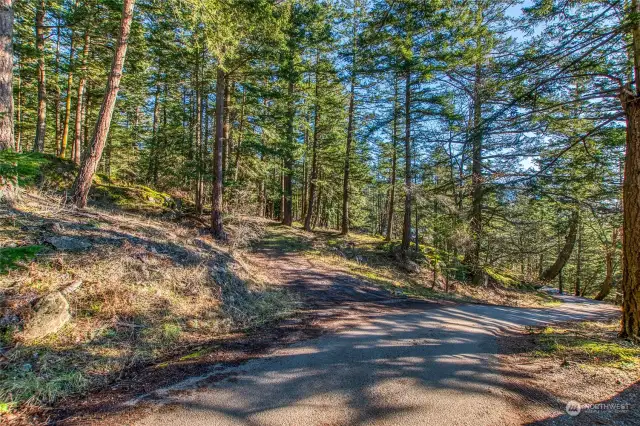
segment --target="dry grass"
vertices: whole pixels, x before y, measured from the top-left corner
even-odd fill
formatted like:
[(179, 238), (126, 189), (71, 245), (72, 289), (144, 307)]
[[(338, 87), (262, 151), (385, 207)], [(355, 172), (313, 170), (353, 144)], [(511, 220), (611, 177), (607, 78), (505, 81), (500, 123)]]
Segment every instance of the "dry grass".
[(544, 357), (551, 357), (566, 363), (576, 363), (588, 366), (606, 366), (621, 369), (636, 370), (640, 376), (640, 347), (628, 341), (618, 338), (620, 323), (618, 319), (606, 322), (591, 322), (569, 323), (551, 327), (532, 327), (527, 330), (533, 337), (536, 346), (531, 352), (533, 356)]
[[(515, 399), (530, 424), (551, 425), (600, 424), (640, 424), (640, 415), (636, 406), (639, 397), (640, 361), (640, 347), (618, 338), (619, 319), (601, 321), (571, 322), (551, 326), (529, 327), (520, 332), (502, 336), (499, 341), (501, 363), (505, 377), (515, 376), (519, 378), (519, 389), (536, 389), (535, 393)], [(586, 409), (577, 417), (568, 416), (564, 410), (568, 401), (576, 401), (586, 408), (591, 404), (603, 404), (605, 408), (591, 411)], [(606, 408), (610, 403), (627, 409)]]
[[(0, 404), (49, 404), (68, 394), (103, 385), (116, 378), (126, 369), (167, 357), (226, 333), (259, 325), (291, 314), (296, 307), (296, 300), (289, 294), (255, 278), (256, 274), (242, 260), (242, 248), (262, 232), (259, 222), (241, 226), (242, 221), (231, 225), (230, 245), (220, 246), (201, 230), (164, 220), (119, 212), (92, 209), (82, 212), (65, 206), (63, 198), (27, 190), (20, 198), (0, 204), (0, 247), (44, 247), (33, 258), (17, 259), (7, 273), (0, 275), (0, 323), (2, 339), (0, 357)], [(66, 295), (71, 307), (72, 319), (62, 330), (38, 341), (22, 341), (20, 329), (32, 313), (32, 306), (40, 296), (82, 282), (76, 290)], [(75, 252), (58, 251), (45, 242), (52, 236), (65, 236), (91, 243), (90, 250)]]

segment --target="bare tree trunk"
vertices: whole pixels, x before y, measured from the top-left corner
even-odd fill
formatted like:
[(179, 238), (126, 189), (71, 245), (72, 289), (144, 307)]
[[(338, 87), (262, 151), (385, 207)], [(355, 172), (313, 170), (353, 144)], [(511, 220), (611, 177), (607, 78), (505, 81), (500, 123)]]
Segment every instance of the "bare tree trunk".
[(89, 135), (91, 116), (91, 109), (93, 106), (93, 90), (94, 86), (90, 80), (87, 82), (87, 86), (85, 90), (85, 98), (83, 108), (83, 115), (84, 119), (83, 132), (82, 146), (80, 151), (82, 156), (86, 150), (89, 139), (90, 133)]
[(69, 58), (69, 67), (67, 83), (67, 88), (65, 104), (65, 116), (64, 120), (63, 125), (62, 137), (60, 145), (60, 150), (59, 154), (60, 158), (65, 158), (65, 154), (68, 142), (69, 128), (70, 124), (71, 106), (71, 90), (73, 82), (73, 78), (72, 65), (74, 53), (74, 33), (72, 30), (71, 35), (71, 40)]
[(314, 123), (312, 142), (312, 158), (308, 205), (306, 212), (304, 227), (305, 231), (311, 231), (311, 221), (314, 211), (314, 199), (316, 191), (318, 175), (317, 155), (318, 131), (320, 111), (319, 102), (319, 80), (318, 82), (319, 74), (317, 69), (318, 65), (318, 57), (316, 57), (315, 90)]
[(22, 81), (21, 72), (22, 72), (20, 64), (18, 64), (18, 90), (17, 113), (17, 122), (15, 128), (16, 135), (15, 138), (15, 152), (22, 152), (22, 102), (23, 104), (22, 95)]
[(14, 136), (14, 120), (13, 85), (13, 42), (12, 44), (14, 15), (13, 6), (13, 0), (2, 0), (0, 3), (0, 150), (4, 150), (13, 149), (15, 145)]
[(476, 63), (475, 72), (473, 108), (472, 159), (472, 201), (471, 224), (471, 230), (473, 241), (473, 245), (471, 249), (471, 265), (472, 283), (475, 285), (481, 285), (483, 278), (483, 272), (480, 263), (480, 252), (482, 244), (482, 209), (484, 190), (482, 171), (483, 141), (482, 122), (482, 105), (480, 92), (481, 84), (481, 67), (480, 63)]
[[(147, 174), (147, 180), (152, 181), (155, 187), (157, 186), (158, 166), (158, 150), (159, 140), (158, 136), (159, 120), (159, 110), (160, 104), (159, 100), (160, 94), (160, 82), (156, 81), (156, 88), (154, 96), (154, 104), (152, 122), (152, 137), (151, 142), (149, 164)], [(158, 72), (158, 81), (160, 76)]]
[(575, 210), (572, 214), (569, 225), (569, 231), (566, 237), (565, 243), (553, 265), (544, 271), (540, 277), (540, 281), (551, 281), (557, 276), (564, 267), (569, 259), (575, 245), (579, 220), (579, 214)]
[(560, 295), (564, 294), (563, 283), (563, 270), (562, 268), (559, 272), (558, 277), (559, 289), (559, 293)]
[(224, 146), (224, 133), (225, 85), (226, 76), (225, 72), (219, 64), (217, 72), (216, 91), (216, 118), (215, 122), (216, 130), (214, 146), (213, 165), (213, 173), (214, 177), (212, 193), (212, 233), (215, 238), (221, 240), (226, 238), (223, 228), (222, 216), (223, 166), (223, 161), (222, 157)]
[(241, 106), (238, 133), (238, 141), (237, 146), (235, 150), (235, 157), (233, 170), (234, 174), (233, 178), (234, 182), (237, 182), (239, 177), (239, 171), (241, 150), (244, 136), (245, 112), (246, 96), (246, 92), (243, 87), (242, 96), (242, 102)]
[(287, 145), (283, 166), (283, 202), (281, 220), (283, 225), (292, 226), (293, 219), (292, 214), (292, 186), (293, 164), (293, 153), (291, 152), (294, 148), (294, 127), (295, 113), (294, 92), (295, 84), (290, 80), (288, 88), (288, 102)]
[[(640, 342), (640, 96), (636, 94), (623, 93), (621, 97), (627, 124), (625, 172), (623, 191), (624, 208), (623, 215), (624, 226), (623, 237), (623, 277), (621, 286), (623, 299), (622, 310), (621, 337), (630, 339), (636, 342)], [(634, 33), (634, 42), (640, 42), (640, 39), (636, 39)], [(637, 81), (640, 74), (636, 74)]]
[(45, 13), (46, 9), (45, 1), (41, 0), (38, 8), (36, 12), (36, 21), (35, 25), (36, 37), (36, 48), (38, 52), (38, 67), (37, 71), (38, 89), (38, 102), (37, 115), (36, 132), (33, 150), (35, 152), (44, 152), (44, 148), (46, 128), (46, 110), (47, 106), (46, 91), (45, 62)]
[(195, 150), (196, 178), (196, 191), (195, 206), (197, 215), (201, 215), (203, 208), (203, 178), (202, 164), (203, 160), (202, 155), (203, 154), (202, 143), (201, 102), (202, 92), (201, 94), (200, 71), (200, 52), (196, 49), (196, 57), (194, 73), (195, 75), (194, 81), (195, 91), (195, 108), (193, 124), (193, 130), (195, 133)]
[(224, 119), (223, 132), (223, 154), (222, 152), (223, 177), (227, 174), (229, 162), (230, 160), (229, 156), (231, 141), (230, 137), (231, 133), (231, 121), (230, 119), (231, 115), (230, 111), (231, 103), (231, 86), (232, 82), (227, 79), (225, 82), (225, 88), (224, 97), (225, 101), (224, 108), (224, 114), (223, 121)]
[(397, 132), (399, 116), (398, 87), (397, 74), (394, 78), (394, 95), (392, 141), (392, 157), (390, 190), (388, 207), (387, 224), (385, 241), (390, 241), (392, 236), (394, 213), (395, 192), (397, 168)]
[(96, 124), (93, 137), (87, 153), (84, 157), (77, 176), (73, 186), (73, 201), (80, 208), (84, 208), (87, 203), (87, 199), (92, 180), (101, 157), (107, 138), (116, 101), (126, 54), (128, 39), (133, 18), (133, 12), (135, 0), (124, 0), (122, 16), (118, 40), (104, 98)]
[(411, 227), (412, 217), (411, 213), (412, 199), (411, 159), (411, 71), (407, 71), (405, 85), (405, 173), (405, 191), (404, 216), (402, 240), (401, 251), (402, 249), (402, 255), (406, 257), (410, 245), (411, 235)]
[(77, 89), (77, 95), (75, 117), (74, 140), (72, 151), (72, 161), (79, 166), (81, 159), (81, 152), (83, 141), (82, 125), (83, 113), (85, 107), (83, 100), (87, 76), (87, 63), (90, 45), (90, 38), (89, 31), (85, 30), (81, 73)]
[[(626, 120), (626, 150), (623, 192), (624, 207), (623, 212), (623, 234), (622, 238), (623, 248), (623, 276), (621, 285), (622, 295), (622, 315), (620, 336), (640, 343), (640, 22), (636, 19), (630, 19), (633, 23), (632, 31), (635, 90), (633, 93), (626, 89), (622, 89), (620, 97)], [(632, 0), (629, 12), (631, 16), (638, 16), (640, 12), (640, 5), (637, 0)]]
[(354, 2), (354, 18), (352, 28), (352, 52), (350, 92), (348, 118), (346, 147), (343, 184), (343, 193), (342, 214), (341, 233), (346, 236), (349, 231), (349, 190), (350, 168), (350, 161), (354, 129), (355, 95), (355, 87), (357, 78), (356, 69), (357, 40), (358, 22), (357, 16), (358, 12), (359, 2), (356, 0)]
[(598, 294), (596, 295), (595, 300), (604, 300), (608, 295), (610, 293), (613, 281), (614, 258), (617, 247), (618, 234), (619, 230), (615, 227), (612, 232), (612, 242), (610, 247), (606, 247), (605, 259), (606, 269), (606, 275), (604, 281)]
[(577, 257), (576, 268), (575, 291), (575, 296), (581, 296), (581, 288), (582, 266), (582, 259), (583, 237), (583, 228), (581, 223), (579, 223), (578, 228), (578, 238)]

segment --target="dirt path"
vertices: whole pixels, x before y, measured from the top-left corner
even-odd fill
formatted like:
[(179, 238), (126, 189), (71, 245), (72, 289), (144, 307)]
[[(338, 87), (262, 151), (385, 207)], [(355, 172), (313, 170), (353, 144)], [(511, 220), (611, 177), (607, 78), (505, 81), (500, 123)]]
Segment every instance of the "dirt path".
[[(529, 309), (494, 306), (444, 304), (398, 298), (349, 275), (346, 271), (311, 261), (291, 251), (266, 246), (259, 249), (248, 259), (267, 276), (300, 293), (309, 309), (306, 314), (279, 327), (282, 332), (267, 336), (264, 348), (247, 353), (234, 362), (221, 363), (212, 358), (201, 362), (198, 370), (174, 376), (160, 388), (152, 389), (116, 407), (99, 422), (94, 418), (88, 423), (152, 425), (335, 425), (358, 424), (393, 425), (464, 424), (475, 425), (520, 424), (526, 421), (517, 406), (525, 401), (550, 401), (551, 396), (519, 384), (517, 373), (505, 373), (496, 361), (497, 337), (503, 330), (522, 325), (595, 318), (612, 314), (615, 309), (607, 305), (567, 299), (559, 308)], [(67, 423), (80, 424), (88, 418), (80, 416)]]

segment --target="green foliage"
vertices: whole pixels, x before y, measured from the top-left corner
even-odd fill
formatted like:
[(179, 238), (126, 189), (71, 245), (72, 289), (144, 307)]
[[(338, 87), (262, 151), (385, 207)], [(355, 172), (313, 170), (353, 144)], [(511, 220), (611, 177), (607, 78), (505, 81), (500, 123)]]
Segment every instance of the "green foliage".
[(164, 340), (169, 341), (174, 341), (178, 339), (182, 333), (182, 329), (179, 324), (173, 323), (166, 323), (162, 325), (162, 336)]
[(30, 153), (17, 153), (10, 151), (0, 151), (0, 175), (6, 179), (13, 179), (17, 177), (18, 187), (39, 186), (49, 189), (59, 190), (68, 186), (75, 171), (73, 163), (58, 158), (52, 155), (29, 152)]
[(623, 369), (632, 369), (640, 366), (640, 347), (622, 339), (617, 338), (617, 322), (606, 323), (587, 322), (583, 323), (554, 327), (545, 327), (538, 329), (533, 329), (529, 331), (534, 335), (536, 346), (533, 350), (534, 355), (544, 357), (553, 356), (568, 361), (576, 362), (587, 365), (600, 365)]
[(39, 252), (45, 249), (45, 247), (41, 245), (31, 245), (29, 246), (0, 248), (0, 274), (5, 274), (10, 270), (20, 267), (22, 262), (29, 262), (34, 259)]
[(499, 284), (503, 286), (508, 286), (512, 287), (518, 285), (518, 281), (508, 276), (504, 275), (497, 271), (492, 268), (485, 268), (485, 271), (490, 278)]

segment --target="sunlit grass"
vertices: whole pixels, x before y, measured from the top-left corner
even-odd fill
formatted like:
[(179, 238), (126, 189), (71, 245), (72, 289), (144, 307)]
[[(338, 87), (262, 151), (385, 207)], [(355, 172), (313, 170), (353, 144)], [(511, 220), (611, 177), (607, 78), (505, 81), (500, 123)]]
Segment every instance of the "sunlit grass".
[(536, 347), (532, 352), (535, 356), (544, 357), (553, 357), (589, 365), (600, 365), (623, 369), (640, 368), (640, 347), (628, 341), (617, 338), (619, 324), (616, 320), (611, 322), (586, 322), (553, 327), (532, 328), (530, 332), (535, 335)]

